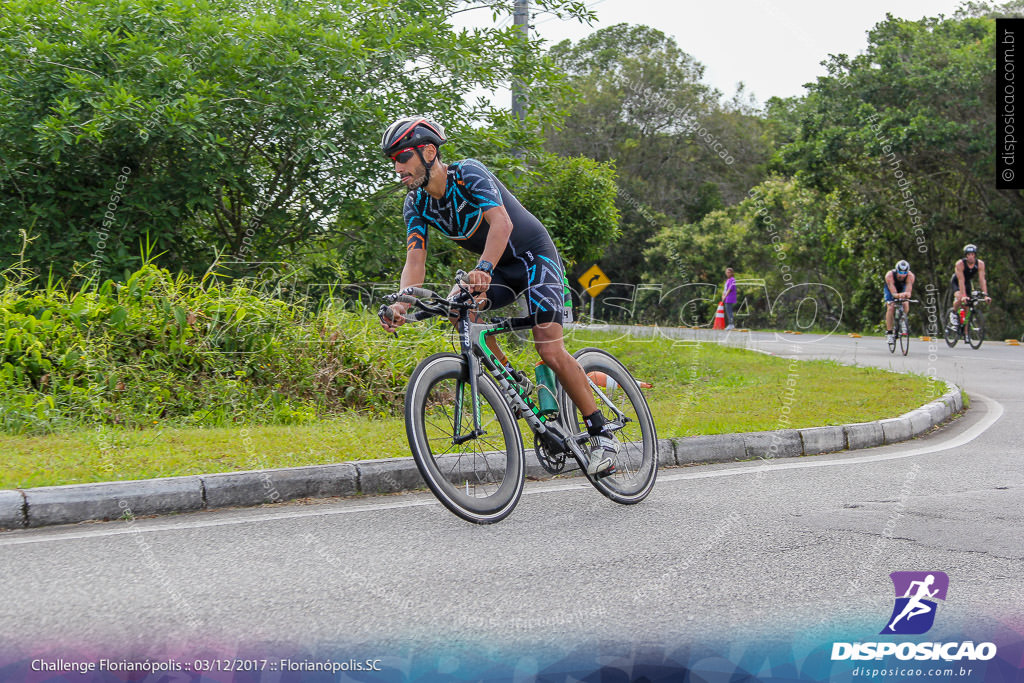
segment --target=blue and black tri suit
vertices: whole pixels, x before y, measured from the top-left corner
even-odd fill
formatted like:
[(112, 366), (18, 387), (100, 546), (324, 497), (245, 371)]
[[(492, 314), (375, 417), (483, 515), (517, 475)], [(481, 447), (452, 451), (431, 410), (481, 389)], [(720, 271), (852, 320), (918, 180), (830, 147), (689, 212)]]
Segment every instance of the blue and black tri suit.
[[(893, 278), (893, 284), (898, 294), (905, 291), (907, 282), (909, 279), (909, 271), (908, 273), (908, 277), (901, 281), (897, 276), (897, 272), (895, 269), (891, 271)], [(888, 286), (888, 282), (884, 282), (883, 290), (884, 300), (886, 302), (894, 302), (895, 299)]]
[(504, 206), (513, 224), (506, 249), (494, 267), (487, 295), (492, 309), (508, 305), (524, 292), (530, 315), (539, 323), (563, 322), (564, 302), (563, 266), (552, 239), (540, 221), (528, 211), (486, 167), (474, 159), (466, 159), (448, 165), (445, 195), (440, 199), (435, 199), (421, 187), (408, 194), (404, 206), (404, 215), (407, 226), (407, 250), (425, 249), (428, 241), (428, 227), (433, 226), (447, 237), (473, 253), (482, 254), (490, 227), (483, 214), (493, 207)]

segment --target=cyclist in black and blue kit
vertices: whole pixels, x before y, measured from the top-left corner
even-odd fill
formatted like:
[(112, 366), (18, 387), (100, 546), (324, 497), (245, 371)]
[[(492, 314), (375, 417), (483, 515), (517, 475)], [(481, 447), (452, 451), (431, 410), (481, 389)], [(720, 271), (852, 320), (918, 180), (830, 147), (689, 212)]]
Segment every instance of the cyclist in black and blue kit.
[(887, 272), (884, 278), (884, 288), (883, 292), (886, 309), (885, 323), (886, 327), (886, 342), (892, 343), (895, 333), (893, 329), (894, 323), (894, 310), (897, 300), (903, 300), (902, 307), (905, 314), (909, 315), (909, 304), (907, 300), (911, 299), (915, 275), (911, 272), (909, 262), (900, 259), (893, 270)]
[[(481, 257), (469, 276), (469, 285), (485, 309), (501, 308), (523, 295), (535, 323), (532, 329), (536, 351), (555, 374), (582, 414), (593, 442), (588, 474), (605, 474), (611, 469), (619, 445), (597, 407), (581, 365), (566, 350), (563, 339), (564, 301), (564, 270), (553, 241), (540, 221), (530, 213), (483, 164), (471, 158), (449, 164), (442, 162), (439, 147), (447, 141), (443, 127), (425, 116), (408, 116), (393, 122), (382, 135), (381, 150), (392, 161), (402, 183), (410, 190), (403, 207), (407, 231), (407, 254), (399, 289), (423, 284), (430, 227)], [(394, 321), (380, 320), (388, 333), (404, 323), (409, 304), (393, 303)], [(493, 338), (487, 339), (488, 346), (502, 363), (508, 360)]]

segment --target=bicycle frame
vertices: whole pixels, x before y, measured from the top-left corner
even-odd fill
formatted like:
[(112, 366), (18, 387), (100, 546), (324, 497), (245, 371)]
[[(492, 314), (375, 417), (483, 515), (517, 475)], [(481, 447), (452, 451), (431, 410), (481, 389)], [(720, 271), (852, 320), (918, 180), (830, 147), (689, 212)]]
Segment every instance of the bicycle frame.
[[(478, 392), (479, 388), (478, 379), (482, 365), (496, 382), (513, 411), (514, 415), (524, 420), (533, 432), (541, 438), (547, 448), (554, 453), (561, 453), (569, 450), (583, 465), (587, 458), (578, 444), (590, 438), (588, 434), (574, 435), (568, 434), (560, 420), (560, 416), (549, 416), (540, 414), (540, 408), (528, 395), (523, 393), (515, 380), (486, 344), (486, 337), (534, 327), (534, 322), (529, 318), (513, 319), (509, 318), (499, 319), (489, 323), (475, 323), (470, 320), (467, 311), (463, 310), (455, 323), (460, 341), (460, 353), (466, 362), (469, 376), (468, 380), (473, 408), (473, 432), (466, 435), (460, 435), (465, 381), (460, 379), (456, 384), (456, 444), (481, 436), (484, 432), (480, 423)], [(617, 418), (624, 419), (624, 415), (602, 393), (602, 397), (617, 414)], [(600, 393), (600, 387), (593, 388)]]
[(975, 291), (961, 300), (961, 306), (965, 311), (965, 316), (963, 324), (965, 332), (968, 329), (973, 315), (978, 305), (985, 303), (985, 300), (980, 296), (981, 292)]
[[(547, 413), (547, 403), (532, 395), (532, 384), (517, 370), (499, 361), (500, 351), (488, 348), (490, 338), (505, 333), (537, 327), (533, 318), (495, 318), (484, 324), (475, 312), (478, 306), (461, 272), (456, 275), (457, 289), (448, 298), (413, 285), (383, 299), (387, 304), (408, 304), (405, 309), (382, 305), (377, 314), (388, 333), (404, 322), (440, 317), (449, 320), (459, 338), (459, 354), (435, 353), (420, 363), (410, 376), (405, 405), (406, 432), (417, 468), (438, 500), (457, 516), (477, 524), (490, 524), (505, 518), (517, 504), (526, 481), (527, 462), (520, 419), (525, 420), (532, 432), (539, 465), (552, 474), (560, 474), (570, 454), (585, 473), (593, 463), (589, 430), (583, 428), (579, 410), (563, 387), (553, 387), (557, 412)], [(606, 421), (605, 431), (612, 434), (611, 445), (599, 444), (612, 464), (586, 476), (592, 485), (607, 498), (619, 504), (632, 505), (644, 500), (654, 485), (658, 466), (657, 431), (640, 385), (614, 355), (596, 348), (583, 348), (570, 358), (588, 373), (589, 392), (614, 418)], [(608, 379), (608, 389), (601, 390), (602, 374)]]
[(919, 300), (911, 299), (906, 299), (902, 300), (898, 300), (893, 307), (894, 321), (894, 332), (896, 327), (901, 321), (906, 320), (909, 326), (909, 310), (905, 311), (904, 310), (903, 304), (907, 304), (909, 309), (909, 304), (915, 304), (919, 303)]

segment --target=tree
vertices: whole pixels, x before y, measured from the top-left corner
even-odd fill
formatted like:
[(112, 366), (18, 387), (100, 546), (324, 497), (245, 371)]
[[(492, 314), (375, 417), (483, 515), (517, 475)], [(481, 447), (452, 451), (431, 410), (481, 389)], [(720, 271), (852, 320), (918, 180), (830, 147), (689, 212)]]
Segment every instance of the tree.
[[(766, 133), (778, 148), (769, 165), (773, 175), (750, 190), (748, 199), (698, 221), (663, 230), (652, 242), (649, 259), (664, 259), (676, 269), (696, 268), (698, 259), (721, 267), (728, 252), (736, 254), (734, 267), (747, 277), (764, 277), (771, 297), (790, 283), (823, 283), (814, 296), (826, 327), (839, 318), (850, 329), (871, 329), (880, 326), (882, 277), (900, 259), (907, 258), (918, 277), (915, 294), (938, 309), (963, 243), (974, 242), (981, 247), (997, 303), (988, 319), (993, 334), (1021, 334), (1020, 324), (1007, 315), (1023, 303), (1021, 281), (1022, 193), (994, 190), (994, 82), (992, 65), (995, 8), (981, 5), (950, 19), (940, 17), (911, 21), (888, 17), (870, 32), (868, 50), (855, 58), (836, 54), (825, 63), (830, 73), (813, 84), (805, 97), (768, 101)], [(928, 309), (917, 309), (914, 317), (928, 325)], [(771, 258), (775, 248), (788, 270)]]
[[(537, 149), (539, 127), (554, 120), (553, 101), (564, 98), (564, 80), (538, 48), (513, 29), (456, 30), (449, 19), (455, 12), (484, 7), (498, 16), (513, 11), (509, 2), (350, 0), (311, 4), (286, 0), (162, 1), (85, 0), (73, 4), (51, 0), (9, 0), (0, 19), (0, 244), (13, 245), (18, 229), (27, 228), (40, 235), (28, 257), (66, 274), (74, 262), (94, 258), (109, 272), (130, 268), (140, 237), (147, 232), (165, 254), (163, 262), (202, 271), (218, 251), (245, 260), (275, 260), (350, 229), (337, 218), (380, 190), (387, 172), (377, 149), (378, 134), (391, 119), (411, 111), (431, 113), (444, 120), (460, 146), (508, 155), (516, 148)], [(495, 89), (515, 73), (530, 92), (525, 121), (510, 118), (485, 101), (467, 105), (465, 96), (478, 88)], [(592, 16), (579, 1), (541, 0), (536, 5), (571, 18)]]
[(993, 7), (976, 7), (951, 19), (940, 17), (909, 21), (888, 16), (870, 32), (868, 50), (858, 57), (834, 56), (826, 63), (830, 75), (818, 79), (803, 102), (785, 112), (779, 127), (792, 129), (793, 118), (799, 121), (795, 139), (780, 150), (778, 160), (802, 185), (816, 192), (825, 217), (822, 254), (828, 269), (856, 294), (850, 325), (861, 328), (877, 324), (880, 315), (877, 300), (882, 276), (899, 258), (907, 258), (919, 276), (918, 292), (929, 284), (943, 292), (965, 242), (977, 242), (989, 267), (989, 280), (1000, 304), (989, 318), (994, 332), (1018, 335), (1022, 328), (1006, 314), (1024, 303), (1024, 257), (1019, 246), (1024, 235), (1024, 195), (1020, 192), (994, 190), (994, 30)]
[(622, 214), (622, 237), (601, 259), (602, 265), (616, 281), (637, 283), (648, 266), (643, 253), (648, 241), (665, 224), (695, 221), (708, 213), (740, 200), (747, 189), (761, 177), (755, 169), (768, 155), (761, 138), (761, 122), (740, 93), (730, 102), (722, 103), (720, 93), (702, 82), (704, 67), (662, 32), (650, 27), (621, 24), (597, 31), (574, 46), (567, 41), (552, 47), (551, 56), (569, 75), (578, 93), (562, 130), (548, 132), (548, 149), (564, 155), (584, 155), (599, 161), (614, 161), (619, 175), (619, 208)]
[(597, 163), (586, 157), (567, 158), (544, 154), (534, 168), (534, 172), (519, 183), (519, 199), (541, 221), (552, 235), (560, 254), (570, 265), (596, 258), (619, 236), (619, 213), (616, 207), (616, 177), (613, 163)]
[[(824, 256), (835, 245), (826, 232), (830, 223), (822, 208), (827, 205), (816, 192), (803, 187), (793, 179), (773, 176), (751, 189), (744, 200), (724, 209), (711, 212), (695, 223), (663, 228), (653, 239), (645, 255), (652, 265), (645, 278), (648, 283), (662, 285), (663, 291), (670, 291), (693, 281), (720, 285), (725, 267), (734, 267), (741, 284), (738, 294), (748, 300), (744, 324), (791, 328), (797, 324), (797, 307), (807, 295), (817, 301), (813, 318), (801, 315), (803, 323), (829, 329), (840, 323), (850, 303), (841, 284), (851, 274), (826, 268)], [(678, 313), (679, 307), (674, 301), (664, 301), (653, 295), (646, 303), (644, 314), (664, 320)], [(714, 310), (706, 308), (704, 315)]]

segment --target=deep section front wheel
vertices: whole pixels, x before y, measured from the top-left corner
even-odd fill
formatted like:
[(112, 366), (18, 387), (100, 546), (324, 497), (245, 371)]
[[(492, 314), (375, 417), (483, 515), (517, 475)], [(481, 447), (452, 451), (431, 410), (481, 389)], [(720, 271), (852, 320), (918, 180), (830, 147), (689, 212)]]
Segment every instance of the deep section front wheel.
[(966, 329), (967, 341), (973, 349), (978, 349), (982, 344), (985, 332), (982, 313), (978, 310), (971, 310), (968, 314), (966, 322)]
[(452, 512), (465, 520), (479, 524), (495, 523), (510, 514), (518, 502), (524, 486), (525, 458), (523, 443), (514, 418), (493, 380), (485, 374), (478, 378), (479, 395), (477, 405), (481, 433), (475, 434), (474, 409), (466, 363), (462, 356), (443, 352), (429, 357), (414, 370), (407, 389), (405, 411), (406, 430), (413, 457), (424, 479), (437, 498)]
[(902, 355), (906, 356), (908, 353), (910, 340), (909, 333), (908, 323), (905, 316), (902, 316), (899, 320), (896, 328), (899, 335), (899, 339)]
[(955, 347), (959, 339), (960, 334), (959, 329), (959, 322), (953, 322), (954, 318), (958, 320), (956, 312), (953, 308), (949, 308), (945, 316), (944, 331), (944, 337), (946, 342), (949, 347)]
[[(649, 407), (635, 379), (613, 355), (596, 348), (585, 348), (574, 354), (591, 381), (591, 391), (599, 409), (616, 430), (614, 434), (619, 443), (619, 451), (614, 457), (615, 473), (599, 478), (587, 477), (595, 487), (613, 501), (624, 504), (638, 503), (648, 495), (654, 486), (658, 466), (656, 429)], [(561, 412), (565, 426), (576, 434), (587, 431), (580, 413), (566, 393)], [(589, 448), (588, 442), (583, 444), (584, 449)]]

